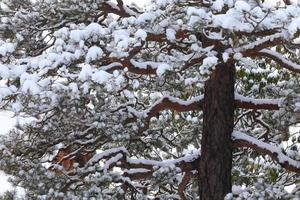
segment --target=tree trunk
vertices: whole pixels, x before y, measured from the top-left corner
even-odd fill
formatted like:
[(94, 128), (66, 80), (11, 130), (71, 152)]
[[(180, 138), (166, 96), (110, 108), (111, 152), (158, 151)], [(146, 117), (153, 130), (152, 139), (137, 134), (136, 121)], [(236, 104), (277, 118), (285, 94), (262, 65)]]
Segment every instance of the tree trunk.
[(205, 84), (205, 88), (203, 112), (204, 115), (203, 120), (203, 131), (201, 145), (201, 159), (199, 164), (200, 200), (222, 200), (227, 193), (231, 192), (231, 180), (232, 158), (231, 135), (233, 130), (234, 118), (234, 96), (235, 70), (234, 65), (226, 64), (219, 64), (211, 75), (209, 80)]

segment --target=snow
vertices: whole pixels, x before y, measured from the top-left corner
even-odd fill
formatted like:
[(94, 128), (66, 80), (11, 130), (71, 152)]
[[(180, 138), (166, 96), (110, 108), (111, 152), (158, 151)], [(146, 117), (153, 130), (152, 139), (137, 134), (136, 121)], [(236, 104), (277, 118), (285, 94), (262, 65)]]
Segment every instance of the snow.
[(140, 82), (139, 81), (135, 79), (135, 80), (132, 81), (132, 85), (133, 89), (138, 89), (140, 85)]
[(94, 23), (89, 24), (86, 28), (85, 27), (86, 33), (89, 37), (95, 36), (93, 35), (102, 36), (106, 34), (107, 34), (107, 30), (103, 28), (100, 24)]
[(37, 82), (39, 79), (39, 77), (38, 76), (33, 74), (23, 73), (20, 78), (21, 88), (22, 92), (26, 93), (28, 92), (34, 95), (39, 94), (41, 90), (41, 89)]
[(14, 93), (15, 91), (16, 93), (16, 88), (12, 86), (8, 87), (0, 87), (0, 100), (4, 99), (6, 97)]
[(213, 26), (220, 27), (224, 29), (227, 29), (231, 31), (242, 31), (249, 32), (253, 30), (253, 26), (249, 23), (244, 22), (243, 19), (240, 18), (244, 16), (241, 16), (236, 13), (240, 11), (233, 10), (229, 10), (226, 14), (222, 14), (216, 15), (213, 16)]
[(266, 104), (279, 105), (280, 105), (283, 100), (284, 99), (269, 99), (263, 98), (265, 99), (259, 99), (248, 97), (243, 96), (237, 93), (235, 93), (235, 100), (239, 100), (243, 102), (247, 102), (252, 103), (256, 105)]
[(192, 27), (193, 27), (201, 22), (210, 21), (211, 19), (211, 14), (206, 12), (205, 10), (201, 8), (189, 7), (188, 7), (186, 11), (190, 19), (189, 20), (188, 25)]
[(156, 17), (154, 13), (150, 12), (144, 12), (146, 13), (141, 13), (143, 14), (139, 15), (136, 21), (137, 24), (145, 24), (145, 23), (154, 21)]
[(122, 66), (122, 64), (118, 62), (114, 62), (107, 65), (104, 65), (99, 68), (100, 70), (109, 71), (109, 70), (118, 66)]
[(235, 53), (233, 57), (235, 60), (241, 60), (243, 56), (241, 53)]
[(219, 12), (223, 9), (224, 5), (224, 1), (222, 0), (218, 0), (214, 1), (212, 5), (212, 9), (218, 11)]
[[(71, 93), (82, 95), (79, 90), (91, 98), (91, 102), (98, 103), (93, 101), (95, 94), (103, 95), (108, 110), (110, 106), (128, 101), (124, 109), (138, 118), (150, 117), (153, 110), (181, 108), (202, 100), (203, 85), (201, 73), (210, 73), (222, 59), (225, 63), (232, 57), (241, 61), (244, 51), (255, 48), (259, 49), (269, 45), (273, 45), (272, 41), (276, 40), (289, 39), (287, 35), (295, 35), (300, 27), (299, 13), (291, 5), (268, 10), (259, 7), (253, 8), (249, 1), (233, 0), (220, 0), (208, 1), (209, 7), (198, 8), (201, 4), (194, 7), (180, 6), (173, 10), (172, 5), (178, 0), (157, 0), (157, 5), (152, 6), (154, 11), (147, 11), (141, 15), (124, 5), (104, 1), (118, 11), (126, 11), (134, 16), (117, 18), (115, 14), (109, 14), (104, 21), (88, 12), (92, 16), (80, 16), (91, 18), (96, 17), (94, 21), (101, 21), (101, 25), (97, 23), (72, 23), (76, 18), (65, 19), (69, 28), (63, 28), (54, 33), (56, 41), (54, 47), (43, 51), (41, 55), (34, 58), (28, 58), (23, 62), (17, 58), (10, 57), (13, 61), (3, 59), (7, 64), (0, 65), (0, 76), (4, 79), (12, 78), (9, 84), (14, 84), (14, 79), (21, 75), (21, 86), (5, 88), (0, 88), (1, 97), (18, 92), (23, 92), (42, 95), (47, 88), (50, 95), (54, 93), (75, 96)], [(148, 156), (141, 154), (142, 160), (134, 157), (130, 158), (124, 147), (111, 149), (95, 155), (90, 161), (89, 167), (102, 159), (107, 160), (104, 164), (104, 170), (110, 169), (115, 163), (122, 163), (126, 158), (129, 163), (139, 163), (167, 167), (173, 166), (182, 161), (190, 161), (199, 157), (199, 151), (174, 160), (162, 160), (174, 151), (162, 153), (151, 160), (143, 159)], [(122, 119), (116, 124), (105, 123), (104, 127), (113, 128), (104, 130), (104, 135), (107, 131), (111, 134), (118, 132), (127, 136), (127, 126), (123, 126), (122, 120), (126, 117), (123, 112), (109, 113), (105, 114), (100, 111), (95, 118), (109, 123), (112, 116), (114, 120)], [(279, 147), (274, 148), (240, 133), (232, 137), (246, 139), (255, 144), (271, 150), (280, 156), (279, 161), (290, 162), (284, 155), (280, 154)], [(282, 99), (256, 99), (235, 94), (235, 99), (256, 104), (280, 104)], [(186, 130), (197, 119), (201, 120), (201, 112), (196, 115), (189, 113), (178, 114), (179, 111), (173, 113), (176, 119), (187, 119), (182, 128)], [(272, 30), (277, 27), (284, 31), (267, 37), (253, 37), (239, 36), (246, 32)], [(260, 53), (268, 53), (282, 62), (294, 69), (300, 70), (300, 66), (269, 50), (263, 49)], [(6, 56), (14, 51), (14, 43), (0, 43), (0, 56)], [(144, 42), (150, 32), (158, 35), (166, 33), (166, 37), (161, 38), (165, 42)], [(201, 60), (185, 71), (184, 62), (188, 62), (207, 56), (201, 64)], [(263, 74), (264, 77), (277, 77), (281, 79), (281, 71), (269, 73), (269, 65), (264, 69), (269, 75)], [(142, 51), (127, 59), (128, 55), (132, 48), (139, 46), (143, 43)], [(79, 144), (86, 142), (94, 142), (103, 134), (99, 132), (98, 136), (87, 135), (88, 140), (80, 140)], [(147, 173), (149, 169), (140, 168), (124, 170), (128, 173)], [(176, 34), (177, 30), (185, 30), (188, 37), (176, 40)], [(144, 121), (138, 119), (136, 123), (129, 124), (129, 133)], [(206, 36), (217, 42), (207, 42), (213, 46), (207, 47), (205, 40), (201, 45), (201, 40)], [(43, 79), (52, 67), (56, 73), (47, 79)], [(118, 91), (118, 95), (115, 99), (112, 92), (102, 91), (103, 88), (112, 91)], [(135, 75), (137, 69), (144, 69), (145, 74)], [(242, 191), (237, 185), (232, 192), (237, 194)], [(16, 111), (21, 109), (21, 104), (14, 104), (13, 107)], [(108, 142), (102, 148), (109, 148), (115, 145)], [(226, 50), (218, 48), (218, 45), (232, 47)], [(156, 91), (160, 94), (160, 98), (150, 96)], [(155, 10), (157, 6), (165, 6), (172, 4), (164, 10), (162, 8)], [(175, 85), (182, 86), (178, 90), (170, 87)], [(171, 112), (167, 111), (167, 115), (160, 117), (172, 117)], [(270, 86), (270, 91), (276, 91), (277, 87)], [(203, 33), (196, 37), (193, 33), (199, 33), (199, 29)], [(160, 77), (173, 70), (168, 77)], [(255, 91), (249, 91), (249, 95), (255, 96)], [(162, 82), (166, 81), (162, 87), (156, 87)], [(88, 123), (92, 119), (86, 118), (84, 122)], [(186, 50), (180, 46), (192, 47)], [(167, 108), (163, 108), (159, 103), (165, 104)], [(291, 94), (296, 85), (290, 88)], [(61, 12), (70, 12), (67, 8)], [(107, 84), (102, 87), (96, 84)], [(159, 84), (151, 83), (158, 80)], [(252, 89), (258, 88), (258, 83)], [(190, 95), (200, 95), (193, 98)], [(85, 12), (84, 2), (82, 11)], [(133, 103), (137, 107), (130, 107)], [(173, 108), (167, 106), (175, 104)], [(26, 63), (21, 66), (17, 63)], [(20, 12), (20, 16), (26, 16)], [(237, 67), (241, 66), (238, 61)], [(109, 55), (104, 55), (107, 51)], [(244, 77), (246, 82), (248, 77)]]
[(235, 2), (235, 9), (241, 12), (249, 12), (251, 10), (251, 6), (246, 2), (241, 0), (239, 0)]
[(146, 118), (153, 109), (155, 107), (159, 104), (163, 102), (163, 101), (167, 99), (168, 100), (172, 102), (177, 104), (186, 106), (191, 104), (195, 102), (198, 102), (204, 98), (203, 94), (192, 98), (189, 99), (191, 100), (183, 100), (179, 98), (167, 95), (165, 95), (153, 103), (150, 107), (143, 111), (138, 111), (133, 108), (129, 106), (127, 107), (128, 111), (128, 112), (132, 113), (135, 117), (142, 118)]
[(237, 48), (231, 49), (227, 49), (226, 51), (227, 53), (231, 53), (236, 52), (236, 53), (240, 52), (241, 53), (250, 49), (253, 49), (267, 43), (269, 43), (277, 39), (282, 38), (284, 37), (284, 33), (280, 32), (269, 36), (264, 37), (259, 39), (254, 42), (241, 46)]
[(0, 64), (0, 78), (5, 79), (11, 78), (10, 77), (10, 72), (9, 68), (5, 65)]
[(83, 65), (82, 69), (79, 74), (78, 77), (80, 80), (84, 81), (88, 80), (91, 76), (93, 71), (91, 65), (87, 64)]
[(229, 54), (226, 52), (225, 51), (222, 55), (222, 58), (225, 63), (227, 62), (229, 58)]
[(0, 42), (0, 54), (1, 56), (5, 56), (10, 53), (13, 53), (15, 49), (15, 45), (12, 43), (7, 43), (1, 44)]
[(3, 173), (5, 172), (0, 171), (0, 181), (1, 179), (0, 184), (1, 184), (0, 191), (0, 195), (9, 190), (13, 187), (12, 186), (9, 182), (7, 182), (8, 177), (9, 178), (8, 176)]
[(166, 7), (166, 6), (171, 4), (175, 2), (175, 0), (158, 0), (154, 1), (157, 2), (155, 3), (161, 7)]
[(83, 41), (85, 37), (85, 31), (83, 30), (72, 30), (70, 33), (70, 39), (74, 41), (79, 43), (82, 39)]
[(73, 83), (70, 83), (68, 87), (69, 87), (72, 93), (77, 94), (79, 92), (78, 85), (76, 83), (72, 82)]
[(121, 159), (123, 158), (123, 154), (122, 153), (118, 153), (118, 154), (113, 157), (112, 157), (106, 161), (103, 167), (105, 173), (107, 173), (108, 168), (109, 170), (110, 165), (117, 162)]
[(168, 28), (166, 31), (166, 35), (168, 40), (171, 41), (177, 40), (176, 39), (176, 31), (174, 29)]
[[(16, 123), (17, 122), (16, 118), (13, 118), (14, 114), (14, 113), (6, 111), (1, 111), (0, 114), (0, 118), (1, 126), (0, 135), (7, 134), (13, 127)], [(6, 180), (9, 178), (4, 172), (0, 171), (0, 186), (1, 184), (0, 191), (0, 195), (2, 194), (8, 190), (12, 189), (12, 187), (10, 183)], [(24, 191), (19, 188), (17, 188), (20, 195), (24, 194)]]
[(131, 174), (142, 173), (146, 173), (151, 171), (152, 170), (141, 168), (137, 168), (133, 169), (130, 169), (126, 170), (125, 168), (124, 173)]
[(117, 30), (113, 32), (114, 41), (117, 45), (117, 48), (121, 51), (123, 49), (127, 49), (129, 47), (130, 41), (130, 34), (127, 30), (123, 29), (119, 29), (121, 30)]
[(119, 147), (115, 148), (112, 148), (108, 150), (106, 150), (100, 153), (96, 154), (91, 158), (87, 164), (87, 165), (90, 164), (97, 162), (98, 162), (102, 159), (113, 154), (120, 153), (127, 153), (127, 151), (125, 147)]
[(203, 99), (204, 97), (204, 95), (200, 95), (198, 96), (192, 97), (188, 100), (182, 100), (182, 99), (170, 96), (167, 96), (167, 95), (163, 98), (168, 98), (171, 102), (180, 104), (181, 105), (187, 105), (185, 106), (192, 104), (192, 103), (197, 102)]
[(40, 69), (47, 68), (45, 67), (50, 67), (52, 64), (52, 62), (48, 59), (44, 59), (40, 60), (38, 65)]
[(190, 16), (192, 15), (196, 15), (203, 19), (208, 19), (209, 17), (207, 13), (204, 9), (201, 8), (189, 7), (187, 9), (187, 15)]
[(232, 194), (237, 195), (238, 195), (243, 192), (243, 190), (242, 186), (237, 185), (233, 185), (232, 188)]
[(201, 68), (199, 68), (201, 73), (204, 74), (208, 73), (211, 71), (209, 70), (214, 70), (214, 68), (217, 64), (218, 62), (218, 58), (214, 56), (209, 56), (211, 57), (208, 57), (203, 60), (203, 64), (199, 67)]
[(168, 64), (164, 64), (166, 63), (158, 65), (156, 72), (156, 73), (158, 76), (162, 76), (167, 70), (171, 70), (173, 68)]
[(64, 27), (54, 32), (54, 36), (58, 38), (65, 39), (67, 38), (69, 33), (69, 29), (66, 27)]
[(86, 62), (89, 63), (89, 62), (97, 60), (101, 58), (103, 54), (103, 52), (101, 48), (97, 46), (94, 46), (90, 47), (86, 55)]
[(263, 8), (266, 9), (271, 9), (275, 7), (279, 7), (277, 6), (281, 5), (282, 1), (280, 0), (265, 0), (263, 3)]
[(36, 82), (37, 81), (31, 80), (25, 80), (22, 85), (22, 92), (26, 93), (28, 92), (34, 95), (36, 95), (40, 93), (41, 91), (40, 87), (39, 86)]
[(126, 80), (126, 78), (122, 75), (121, 74), (117, 76), (115, 80), (115, 82), (117, 86), (121, 86)]
[(128, 163), (135, 164), (142, 164), (154, 166), (161, 167), (167, 167), (171, 165), (174, 165), (183, 161), (186, 162), (191, 162), (200, 157), (200, 153), (199, 149), (198, 151), (193, 151), (193, 152), (182, 157), (177, 159), (171, 159), (160, 161), (153, 160), (141, 159), (127, 158)]
[(146, 30), (145, 32), (143, 29), (138, 29), (135, 33), (135, 38), (140, 39), (144, 41), (146, 40), (147, 36)]
[[(131, 164), (141, 164), (154, 166), (163, 167), (167, 167), (171, 165), (174, 165), (181, 162), (191, 162), (199, 157), (199, 151), (194, 151), (182, 157), (177, 159), (173, 159), (160, 161), (153, 160), (139, 159), (131, 158), (127, 158), (127, 162)], [(120, 148), (114, 148), (104, 151), (93, 156), (89, 161), (87, 165), (88, 166), (93, 163), (98, 162), (102, 159), (104, 159), (110, 156), (114, 155), (114, 156), (110, 158), (105, 162), (103, 168), (105, 172), (109, 168), (112, 163), (116, 163), (125, 156), (123, 154), (127, 154), (127, 150), (123, 147), (118, 147)], [(124, 171), (130, 174), (137, 173), (141, 173), (148, 172), (148, 169), (138, 168), (136, 169), (126, 170)]]
[(149, 67), (153, 69), (157, 69), (160, 65), (164, 65), (166, 63), (160, 62), (154, 62), (150, 61), (140, 62), (136, 61), (133, 59), (130, 60), (131, 64), (135, 65), (134, 66), (134, 67), (142, 69), (147, 69)]
[(292, 21), (288, 27), (288, 31), (292, 38), (294, 36), (300, 28), (300, 17), (297, 18), (292, 20)]
[(17, 119), (13, 118), (14, 113), (6, 111), (2, 111), (0, 112), (0, 116), (1, 128), (0, 135), (7, 134), (9, 130), (11, 130), (15, 124)]

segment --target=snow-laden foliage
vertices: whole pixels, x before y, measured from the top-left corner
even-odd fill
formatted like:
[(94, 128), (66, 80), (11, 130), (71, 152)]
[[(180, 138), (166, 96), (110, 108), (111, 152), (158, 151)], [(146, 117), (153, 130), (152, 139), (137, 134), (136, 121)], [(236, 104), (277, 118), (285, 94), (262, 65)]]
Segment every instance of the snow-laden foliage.
[[(26, 189), (26, 199), (198, 199), (197, 179), (202, 125), (202, 106), (205, 82), (220, 64), (234, 65), (236, 69), (235, 99), (237, 109), (234, 129), (242, 132), (234, 132), (233, 141), (235, 147), (248, 147), (248, 149), (235, 148), (232, 174), (233, 190), (225, 199), (300, 199), (299, 185), (300, 161), (299, 133), (291, 134), (288, 127), (298, 123), (300, 107), (300, 66), (297, 62), (300, 30), (300, 5), (289, 1), (231, 0), (186, 1), (180, 0), (156, 0), (146, 10), (122, 1), (92, 0), (45, 0), (32, 2), (28, 0), (5, 0), (0, 3), (0, 96), (2, 109), (13, 111), (16, 116), (30, 117), (29, 123), (19, 124), (6, 136), (0, 137), (0, 169), (13, 176), (11, 182)], [(287, 193), (283, 187), (294, 184), (298, 185), (293, 193)]]

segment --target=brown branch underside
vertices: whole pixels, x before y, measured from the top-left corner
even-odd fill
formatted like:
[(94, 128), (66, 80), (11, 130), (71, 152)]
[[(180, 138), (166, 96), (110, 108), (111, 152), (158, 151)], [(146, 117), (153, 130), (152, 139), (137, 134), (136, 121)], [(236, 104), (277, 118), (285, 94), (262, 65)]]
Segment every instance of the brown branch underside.
[(266, 155), (270, 156), (270, 157), (284, 168), (289, 171), (292, 172), (296, 172), (294, 173), (300, 174), (300, 166), (295, 166), (287, 162), (281, 162), (277, 153), (275, 153), (269, 150), (252, 143), (248, 141), (240, 139), (236, 139), (238, 140), (234, 140), (233, 145), (236, 148), (242, 148), (244, 147), (253, 149), (256, 152), (262, 155)]
[(265, 57), (270, 59), (274, 61), (280, 65), (280, 66), (289, 70), (296, 73), (300, 73), (300, 65), (295, 63), (294, 63), (286, 58), (285, 58), (279, 53), (271, 50), (263, 49), (263, 50), (253, 53), (254, 57), (255, 56)]

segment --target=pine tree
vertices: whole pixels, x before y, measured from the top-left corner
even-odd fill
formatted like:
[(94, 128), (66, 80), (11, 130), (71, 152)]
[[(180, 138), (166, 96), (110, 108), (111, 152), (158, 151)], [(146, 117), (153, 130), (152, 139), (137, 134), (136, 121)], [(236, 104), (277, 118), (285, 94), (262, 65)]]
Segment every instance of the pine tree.
[[(0, 138), (0, 169), (11, 175), (13, 184), (25, 188), (27, 199), (199, 199), (203, 200), (232, 199), (299, 199), (300, 154), (299, 149), (300, 134), (289, 132), (289, 127), (297, 124), (299, 120), (300, 100), (300, 64), (297, 64), (300, 29), (300, 4), (292, 1), (214, 0), (201, 1), (187, 0), (157, 0), (144, 9), (134, 4), (127, 5), (126, 1), (88, 0), (45, 0), (33, 2), (29, 0), (5, 0), (0, 5), (0, 73), (1, 81), (0, 96), (2, 109), (12, 111), (20, 118), (24, 117), (26, 122), (19, 122), (9, 134)], [(286, 192), (284, 187), (295, 184), (297, 188), (291, 193)]]

